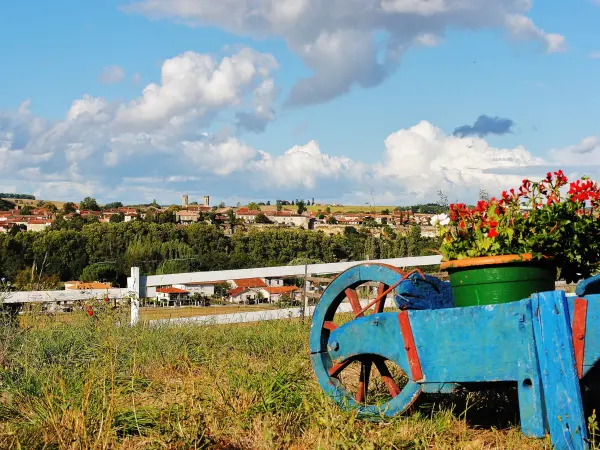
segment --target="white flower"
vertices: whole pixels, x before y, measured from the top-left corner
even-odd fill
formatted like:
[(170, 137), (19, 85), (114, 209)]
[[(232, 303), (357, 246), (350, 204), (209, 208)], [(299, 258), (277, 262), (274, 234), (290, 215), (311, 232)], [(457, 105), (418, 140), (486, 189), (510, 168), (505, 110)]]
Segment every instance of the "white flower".
[(437, 225), (439, 222), (439, 216), (437, 215), (433, 215), (430, 220), (430, 224), (433, 226), (437, 226)]
[(450, 223), (450, 219), (448, 215), (444, 214), (441, 214), (437, 217), (439, 217), (439, 221), (440, 225), (445, 226), (449, 224)]

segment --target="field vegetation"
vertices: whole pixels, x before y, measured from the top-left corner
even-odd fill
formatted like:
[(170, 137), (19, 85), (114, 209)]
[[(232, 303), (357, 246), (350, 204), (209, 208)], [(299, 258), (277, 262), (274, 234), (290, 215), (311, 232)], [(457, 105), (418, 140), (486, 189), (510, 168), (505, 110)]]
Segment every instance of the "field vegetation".
[(323, 395), (312, 374), (307, 343), (310, 323), (297, 320), (287, 320), (230, 326), (117, 326), (128, 321), (125, 311), (96, 309), (94, 315), (76, 314), (69, 324), (38, 316), (26, 327), (4, 326), (0, 328), (0, 448), (31, 449), (134, 449), (187, 449), (191, 448), (238, 449), (550, 449), (549, 441), (524, 439), (517, 426), (515, 393), (467, 395), (426, 399), (407, 416), (378, 422), (359, 421), (350, 413), (342, 411)]

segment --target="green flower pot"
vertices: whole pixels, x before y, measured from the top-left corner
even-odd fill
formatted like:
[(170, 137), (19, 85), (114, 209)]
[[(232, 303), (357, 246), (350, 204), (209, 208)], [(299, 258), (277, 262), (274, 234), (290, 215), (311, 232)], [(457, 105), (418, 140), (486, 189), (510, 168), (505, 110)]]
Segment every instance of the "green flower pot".
[(455, 306), (461, 307), (505, 303), (522, 300), (537, 292), (555, 291), (556, 269), (550, 260), (533, 260), (530, 254), (522, 255), (507, 255), (464, 259), (444, 262), (440, 268), (448, 272), (454, 300)]

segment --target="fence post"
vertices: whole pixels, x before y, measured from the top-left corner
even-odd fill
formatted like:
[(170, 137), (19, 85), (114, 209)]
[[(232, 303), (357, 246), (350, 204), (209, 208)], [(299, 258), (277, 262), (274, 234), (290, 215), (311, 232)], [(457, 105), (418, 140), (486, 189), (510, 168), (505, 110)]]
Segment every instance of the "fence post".
[(139, 320), (139, 309), (140, 301), (139, 301), (141, 289), (140, 286), (140, 269), (137, 267), (131, 267), (131, 277), (128, 278), (128, 290), (130, 294), (133, 294), (133, 298), (131, 300), (131, 317), (130, 324), (133, 326), (137, 324)]

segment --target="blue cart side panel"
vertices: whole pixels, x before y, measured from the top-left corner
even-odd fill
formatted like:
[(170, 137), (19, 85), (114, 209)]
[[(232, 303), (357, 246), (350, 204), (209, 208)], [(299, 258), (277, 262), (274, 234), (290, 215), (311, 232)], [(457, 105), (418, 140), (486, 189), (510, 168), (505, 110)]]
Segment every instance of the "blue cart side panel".
[(426, 382), (473, 382), (496, 381), (515, 381), (519, 379), (519, 374), (523, 367), (519, 368), (519, 359), (523, 352), (518, 349), (519, 343), (527, 341), (530, 333), (521, 324), (526, 318), (523, 313), (526, 303), (531, 301), (527, 299), (522, 301), (503, 304), (472, 307), (409, 312), (410, 322)]
[(552, 440), (556, 450), (580, 450), (587, 449), (587, 428), (582, 403), (579, 379), (576, 370), (571, 328), (571, 323), (567, 299), (562, 291), (538, 293), (532, 296), (533, 320), (535, 339), (541, 372), (548, 423)]

